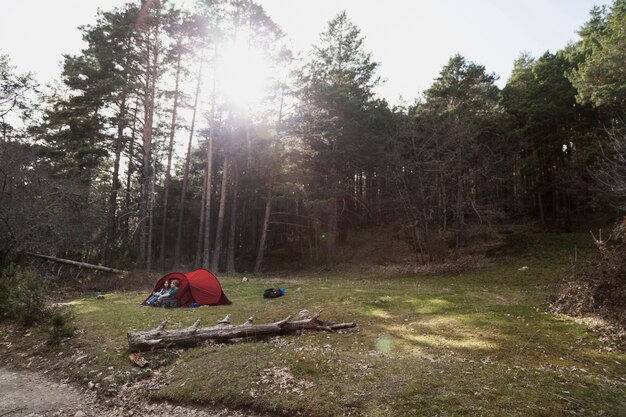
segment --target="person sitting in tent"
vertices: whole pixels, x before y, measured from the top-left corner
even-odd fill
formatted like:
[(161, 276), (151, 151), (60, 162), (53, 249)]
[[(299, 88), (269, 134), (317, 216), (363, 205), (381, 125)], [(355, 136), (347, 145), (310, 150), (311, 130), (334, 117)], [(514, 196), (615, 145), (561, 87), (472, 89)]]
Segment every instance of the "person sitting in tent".
[[(177, 291), (169, 297), (164, 297), (163, 304), (168, 307), (185, 307), (206, 306), (229, 305), (231, 302), (222, 290), (219, 280), (209, 271), (205, 269), (198, 269), (193, 271), (184, 273), (178, 272), (170, 272), (157, 281), (154, 287), (153, 291), (157, 291), (164, 285), (165, 281), (173, 282), (175, 279), (178, 283)], [(148, 301), (152, 293), (141, 303), (144, 304)], [(160, 304), (160, 300), (154, 302)]]
[(171, 288), (170, 283), (167, 279), (163, 286), (160, 290), (156, 291), (153, 292), (151, 297), (146, 301), (144, 305), (148, 305), (149, 306), (153, 305), (153, 303), (157, 301), (158, 297), (165, 294), (169, 292)]
[(156, 306), (177, 307), (180, 305), (174, 298), (179, 289), (180, 284), (178, 280), (173, 280), (171, 283), (171, 289), (163, 294), (158, 296), (156, 302), (152, 305)]

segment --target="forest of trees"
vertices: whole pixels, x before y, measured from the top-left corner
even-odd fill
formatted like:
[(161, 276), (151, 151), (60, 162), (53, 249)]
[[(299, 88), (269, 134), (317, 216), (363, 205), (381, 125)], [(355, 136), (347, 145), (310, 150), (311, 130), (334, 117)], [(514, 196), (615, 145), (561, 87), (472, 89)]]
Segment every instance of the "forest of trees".
[[(305, 58), (297, 58), (285, 45), (283, 32), (253, 0), (198, 0), (194, 11), (178, 9), (164, 0), (140, 0), (114, 10), (99, 12), (96, 23), (81, 28), (86, 47), (79, 54), (64, 56), (62, 79), (51, 88), (42, 89), (30, 74), (19, 74), (9, 57), (0, 53), (0, 250), (31, 251), (111, 266), (166, 269), (182, 266), (201, 266), (224, 272), (262, 271), (272, 252), (303, 264), (333, 265), (337, 246), (348, 242), (351, 233), (381, 226), (410, 245), (418, 263), (443, 261), (455, 251), (488, 237), (498, 225), (523, 224), (568, 231), (592, 218), (610, 218), (617, 214), (612, 196), (601, 185), (626, 174), (618, 168), (599, 182), (597, 172), (605, 172), (623, 132), (626, 108), (626, 0), (615, 0), (610, 8), (594, 7), (576, 42), (538, 57), (521, 54), (504, 89), (496, 85), (497, 77), (459, 54), (451, 57), (431, 86), (411, 106), (394, 107), (374, 95), (379, 64), (365, 46), (363, 35), (344, 12), (329, 21), (316, 46)], [(226, 77), (249, 76), (224, 64), (232, 44), (244, 44), (268, 62), (272, 78), (259, 103), (249, 106), (226, 93)], [(238, 79), (239, 88), (255, 89), (250, 80)]]

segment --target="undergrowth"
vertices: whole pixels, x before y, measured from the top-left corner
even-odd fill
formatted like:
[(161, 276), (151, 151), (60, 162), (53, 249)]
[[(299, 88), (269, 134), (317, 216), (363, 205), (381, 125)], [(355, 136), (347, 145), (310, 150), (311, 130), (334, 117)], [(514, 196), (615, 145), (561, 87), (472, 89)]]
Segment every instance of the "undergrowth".
[(610, 237), (604, 240), (600, 237), (595, 240), (597, 249), (593, 255), (584, 261), (582, 265), (572, 269), (563, 282), (563, 286), (557, 299), (553, 305), (556, 311), (574, 316), (584, 317), (592, 315), (614, 323), (622, 329), (626, 329), (626, 218), (625, 220), (616, 224)]
[(42, 318), (45, 307), (45, 286), (39, 277), (28, 270), (12, 264), (3, 270), (0, 276), (0, 318), (11, 319), (25, 326), (32, 325)]

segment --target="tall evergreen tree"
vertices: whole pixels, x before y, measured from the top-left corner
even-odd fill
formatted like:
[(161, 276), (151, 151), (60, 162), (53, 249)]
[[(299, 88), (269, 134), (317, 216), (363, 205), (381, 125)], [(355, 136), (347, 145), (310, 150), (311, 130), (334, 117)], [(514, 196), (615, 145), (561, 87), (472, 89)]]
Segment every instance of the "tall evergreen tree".
[(354, 156), (353, 151), (360, 141), (369, 136), (365, 126), (373, 95), (373, 88), (379, 80), (375, 73), (377, 65), (372, 59), (370, 53), (364, 50), (363, 39), (358, 28), (350, 22), (345, 12), (341, 12), (329, 22), (326, 31), (321, 34), (319, 45), (314, 48), (311, 60), (306, 64), (298, 76), (297, 96), (300, 102), (297, 112), (296, 131), (303, 140), (305, 169), (309, 177), (306, 181), (309, 186), (310, 197), (322, 203), (325, 219), (326, 263), (332, 265), (338, 231), (339, 200), (349, 192), (350, 179), (354, 173)]
[(497, 214), (498, 207), (493, 200), (500, 172), (497, 168), (502, 165), (504, 143), (501, 136), (502, 112), (500, 91), (495, 85), (495, 76), (486, 72), (484, 67), (467, 61), (461, 55), (454, 55), (443, 68), (435, 82), (425, 93), (424, 101), (417, 104), (411, 112), (415, 118), (415, 128), (403, 129), (396, 151), (400, 157), (396, 162), (394, 177), (412, 235), (412, 240), (417, 253), (428, 255), (429, 259), (440, 259), (444, 254), (447, 241), (453, 240), (456, 248), (466, 245), (473, 234), (468, 233), (470, 226), (489, 224)]
[(606, 106), (623, 118), (626, 112), (626, 0), (615, 0), (610, 9), (595, 7), (591, 12), (591, 18), (582, 28), (579, 33), (582, 39), (577, 46), (584, 59), (575, 70), (570, 72), (571, 79), (578, 92), (578, 97), (581, 102), (590, 102), (597, 106)]

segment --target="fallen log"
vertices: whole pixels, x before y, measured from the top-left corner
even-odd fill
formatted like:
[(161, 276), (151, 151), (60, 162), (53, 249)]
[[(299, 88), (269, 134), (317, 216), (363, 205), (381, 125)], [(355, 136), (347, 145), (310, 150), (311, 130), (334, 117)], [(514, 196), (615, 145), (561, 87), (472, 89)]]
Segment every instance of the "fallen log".
[(228, 316), (221, 320), (218, 325), (211, 327), (199, 328), (199, 318), (192, 326), (183, 329), (165, 330), (167, 321), (163, 321), (156, 329), (148, 331), (127, 331), (129, 350), (135, 352), (176, 346), (185, 347), (197, 346), (204, 341), (226, 342), (235, 339), (258, 338), (277, 335), (283, 335), (305, 330), (310, 331), (333, 331), (356, 327), (356, 323), (337, 323), (318, 321), (319, 313), (307, 319), (292, 321), (292, 315), (277, 322), (261, 324), (253, 324), (254, 316), (249, 318), (243, 325), (231, 325)]
[(23, 255), (29, 256), (52, 261), (58, 263), (71, 265), (83, 269), (99, 270), (102, 271), (116, 273), (127, 273), (127, 271), (120, 270), (99, 265), (97, 265), (81, 262), (60, 258), (28, 252), (22, 252)]

